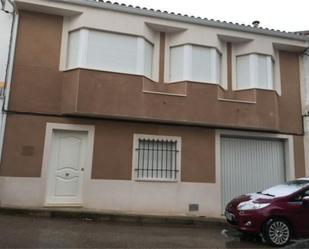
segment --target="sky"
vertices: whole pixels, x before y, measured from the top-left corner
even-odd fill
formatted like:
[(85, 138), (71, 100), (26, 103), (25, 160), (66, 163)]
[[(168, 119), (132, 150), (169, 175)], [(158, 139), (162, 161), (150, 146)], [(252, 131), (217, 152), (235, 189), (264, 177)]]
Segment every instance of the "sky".
[(309, 30), (309, 0), (255, 0), (257, 1), (248, 0), (177, 0), (116, 0), (120, 3), (131, 4), (131, 5), (156, 9), (165, 10), (172, 12), (198, 16), (205, 18), (251, 25), (250, 24), (255, 20), (260, 21), (260, 26), (285, 31), (294, 31)]

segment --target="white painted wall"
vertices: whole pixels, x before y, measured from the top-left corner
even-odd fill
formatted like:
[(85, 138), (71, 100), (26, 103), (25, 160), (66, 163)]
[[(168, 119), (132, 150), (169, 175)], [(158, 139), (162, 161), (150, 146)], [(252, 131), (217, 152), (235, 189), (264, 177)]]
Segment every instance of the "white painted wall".
[[(300, 61), (300, 72), (302, 84), (301, 83), (302, 89), (302, 100), (303, 114), (308, 115), (309, 113), (309, 49), (307, 49), (304, 54), (302, 59)], [(305, 155), (306, 173), (307, 177), (309, 174), (309, 116), (305, 116), (304, 119), (304, 145)]]
[(306, 176), (309, 176), (309, 117), (307, 116), (305, 117), (304, 118), (304, 148), (305, 160), (306, 172)]
[(305, 113), (309, 111), (309, 49), (307, 49), (304, 54), (302, 60), (299, 62), (302, 63), (301, 73), (303, 85), (302, 84), (303, 97), (302, 95), (303, 101), (303, 110)]
[(7, 66), (8, 60), (8, 56), (10, 40), (11, 29), (12, 21), (12, 15), (0, 10), (0, 83), (3, 83), (5, 80)]
[[(4, 133), (6, 118), (6, 114), (2, 112), (4, 104), (4, 88), (5, 82), (7, 83), (11, 71), (9, 65), (9, 54), (11, 39), (11, 34), (13, 19), (12, 10), (13, 12), (13, 7), (8, 1), (4, 1), (4, 7), (0, 3), (0, 7), (4, 10), (0, 10), (0, 160), (1, 158), (3, 141), (4, 137)], [(7, 103), (8, 99), (7, 97), (6, 101)]]
[[(190, 216), (199, 215), (204, 215), (210, 217), (220, 217), (220, 189), (217, 184), (197, 183), (170, 183), (144, 182), (109, 180), (88, 180), (85, 187), (83, 209), (99, 210), (105, 212), (113, 212), (139, 214), (168, 215)], [(40, 178), (0, 177), (0, 198), (2, 206), (31, 207), (40, 208), (44, 206), (45, 196), (45, 180)], [(199, 204), (199, 212), (190, 213), (188, 210), (189, 204)]]

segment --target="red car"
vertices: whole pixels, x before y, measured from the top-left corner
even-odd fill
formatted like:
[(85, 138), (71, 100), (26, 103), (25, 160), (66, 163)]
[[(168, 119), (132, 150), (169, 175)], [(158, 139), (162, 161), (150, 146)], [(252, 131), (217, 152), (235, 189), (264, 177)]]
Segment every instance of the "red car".
[(260, 235), (270, 244), (274, 246), (283, 246), (287, 244), (292, 237), (296, 238), (309, 236), (309, 178), (301, 178), (296, 180), (287, 182), (287, 183), (275, 186), (260, 192), (244, 195), (234, 199), (226, 206), (225, 215), (227, 220), (232, 226), (245, 233), (256, 235)]

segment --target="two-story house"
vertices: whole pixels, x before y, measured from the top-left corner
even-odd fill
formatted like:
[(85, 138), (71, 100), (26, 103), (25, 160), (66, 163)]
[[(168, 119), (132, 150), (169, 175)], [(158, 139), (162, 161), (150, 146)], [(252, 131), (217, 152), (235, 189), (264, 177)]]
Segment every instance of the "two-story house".
[(205, 19), (100, 1), (82, 0), (16, 0), (17, 20), (12, 78), (9, 88), (6, 127), (0, 173), (0, 198), (2, 206), (37, 207), (80, 207), (89, 209), (143, 214), (220, 216), (227, 201), (242, 193), (257, 191), (286, 180), (305, 175), (304, 143), (301, 98), (301, 56), (308, 45), (308, 37), (303, 35)]

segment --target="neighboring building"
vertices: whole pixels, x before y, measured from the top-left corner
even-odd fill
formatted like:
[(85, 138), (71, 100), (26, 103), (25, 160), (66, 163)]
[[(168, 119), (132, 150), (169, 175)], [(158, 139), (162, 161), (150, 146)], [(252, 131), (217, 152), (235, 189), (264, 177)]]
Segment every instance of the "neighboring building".
[[(302, 83), (303, 81), (302, 90), (303, 114), (304, 114), (303, 118), (304, 122), (304, 142), (305, 152), (306, 172), (307, 177), (309, 174), (309, 47), (304, 53), (302, 57), (303, 66), (302, 67)], [(300, 33), (304, 35), (306, 35), (309, 39), (309, 31), (304, 31)]]
[(302, 122), (300, 56), (308, 46), (308, 36), (190, 17), (102, 2), (80, 0), (72, 1), (16, 0), (19, 20), (2, 160), (0, 171), (0, 197), (2, 206), (38, 207), (51, 206), (57, 207), (76, 206), (90, 209), (144, 214), (220, 216), (227, 201), (239, 194), (259, 190), (295, 177), (305, 176), (304, 141)]
[(0, 85), (1, 89), (3, 89), (6, 76), (8, 61), (9, 48), (12, 24), (13, 17), (11, 13), (10, 13), (12, 10), (12, 6), (8, 4), (10, 3), (8, 2), (0, 2), (0, 23), (1, 27), (0, 38)]
[(0, 158), (1, 156), (2, 146), (5, 121), (5, 113), (3, 112), (4, 106), (4, 87), (8, 80), (8, 76), (10, 73), (9, 62), (9, 58), (11, 54), (11, 50), (10, 47), (12, 34), (13, 14), (13, 2), (1, 0), (0, 5), (0, 31), (1, 29), (0, 36)]

